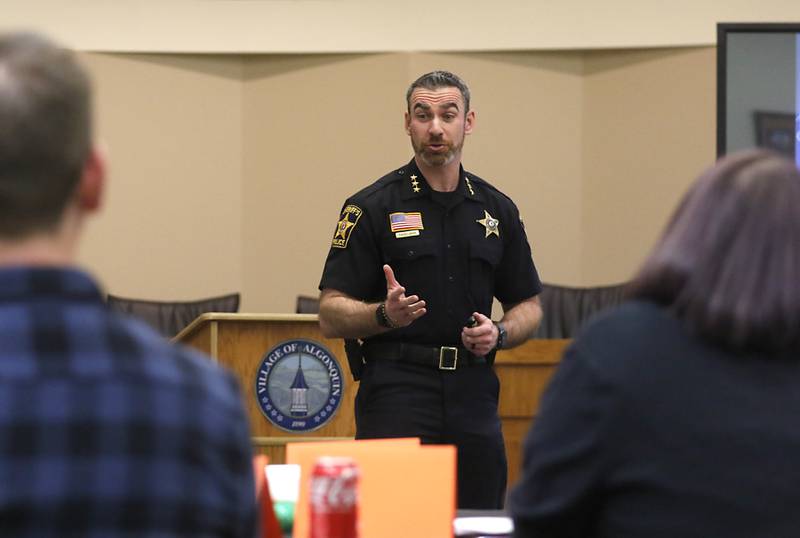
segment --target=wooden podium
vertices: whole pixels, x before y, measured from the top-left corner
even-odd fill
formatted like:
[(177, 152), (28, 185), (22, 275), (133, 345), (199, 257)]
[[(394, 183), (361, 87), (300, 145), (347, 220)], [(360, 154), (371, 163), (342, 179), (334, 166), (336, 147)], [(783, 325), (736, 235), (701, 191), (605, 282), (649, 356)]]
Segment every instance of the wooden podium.
[[(238, 379), (250, 420), (254, 451), (268, 455), (271, 463), (283, 463), (285, 459), (285, 443), (305, 440), (340, 439), (351, 439), (355, 436), (354, 402), (357, 386), (350, 373), (344, 350), (343, 340), (324, 338), (319, 330), (317, 314), (260, 314), (208, 313), (200, 316), (178, 334), (174, 340), (202, 351), (233, 372)], [(337, 412), (325, 425), (314, 431), (299, 433), (286, 431), (272, 424), (261, 411), (256, 395), (256, 385), (259, 367), (268, 352), (282, 342), (296, 339), (311, 340), (323, 345), (337, 360), (341, 368), (343, 384), (342, 398)]]
[[(249, 416), (254, 449), (269, 456), (272, 463), (283, 463), (285, 459), (285, 444), (291, 442), (330, 439), (351, 439), (355, 436), (354, 400), (358, 385), (352, 378), (344, 350), (343, 340), (324, 338), (319, 330), (317, 314), (236, 314), (208, 313), (200, 316), (176, 336), (174, 340), (202, 351), (233, 372), (239, 380)], [(343, 380), (343, 396), (337, 412), (329, 422), (317, 430), (304, 433), (288, 432), (274, 425), (263, 415), (256, 398), (256, 383), (259, 367), (268, 352), (283, 341), (301, 339), (318, 342), (333, 354), (341, 367)], [(509, 471), (509, 485), (516, 481), (521, 461), (521, 446), (535, 413), (540, 396), (555, 367), (568, 340), (530, 340), (520, 347), (498, 352), (495, 366), (501, 385), (499, 410), (506, 442)]]

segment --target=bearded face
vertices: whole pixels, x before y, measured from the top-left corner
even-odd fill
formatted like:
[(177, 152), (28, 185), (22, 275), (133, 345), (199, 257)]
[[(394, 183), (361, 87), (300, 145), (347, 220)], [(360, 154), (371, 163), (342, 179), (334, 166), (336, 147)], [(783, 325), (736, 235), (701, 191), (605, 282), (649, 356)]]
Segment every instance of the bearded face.
[(428, 166), (437, 167), (446, 166), (461, 157), (465, 136), (471, 131), (473, 112), (466, 113), (462, 95), (457, 88), (446, 87), (434, 89), (418, 88), (413, 91), (409, 104), (410, 110), (406, 115), (406, 126), (416, 157)]

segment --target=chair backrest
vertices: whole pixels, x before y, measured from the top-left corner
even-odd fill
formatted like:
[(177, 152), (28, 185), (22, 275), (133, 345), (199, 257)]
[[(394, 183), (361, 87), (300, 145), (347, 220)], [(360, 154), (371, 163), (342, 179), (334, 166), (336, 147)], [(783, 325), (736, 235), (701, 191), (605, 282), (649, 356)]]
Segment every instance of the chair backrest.
[(163, 335), (167, 337), (173, 337), (196, 318), (206, 312), (238, 312), (240, 300), (240, 293), (232, 293), (226, 295), (191, 301), (160, 301), (136, 299), (117, 296), (109, 294), (107, 298), (109, 309), (136, 317), (147, 323)]
[(623, 301), (627, 284), (622, 283), (614, 285), (582, 288), (543, 284), (543, 289), (540, 297), (543, 313), (543, 319), (533, 338), (573, 338), (581, 325), (600, 311), (617, 305)]
[(296, 308), (295, 313), (319, 313), (319, 301), (318, 297), (314, 297), (302, 295), (298, 295), (296, 302)]

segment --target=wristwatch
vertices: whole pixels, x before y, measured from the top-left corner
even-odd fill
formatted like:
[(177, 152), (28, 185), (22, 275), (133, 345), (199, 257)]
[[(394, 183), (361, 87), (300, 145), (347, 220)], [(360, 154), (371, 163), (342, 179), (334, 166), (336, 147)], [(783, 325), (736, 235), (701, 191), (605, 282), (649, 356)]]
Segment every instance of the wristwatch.
[(493, 321), (498, 330), (498, 335), (496, 344), (495, 349), (503, 349), (506, 343), (507, 336), (507, 332), (503, 324), (499, 322)]

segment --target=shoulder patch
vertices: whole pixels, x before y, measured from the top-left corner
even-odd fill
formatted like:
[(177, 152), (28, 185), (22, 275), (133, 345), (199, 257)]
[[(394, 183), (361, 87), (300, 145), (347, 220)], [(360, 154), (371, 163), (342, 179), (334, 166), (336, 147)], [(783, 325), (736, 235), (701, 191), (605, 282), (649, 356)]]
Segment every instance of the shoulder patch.
[(336, 230), (332, 242), (332, 247), (346, 249), (351, 234), (358, 222), (363, 212), (358, 206), (350, 204), (345, 207), (342, 212), (341, 217), (337, 224)]

